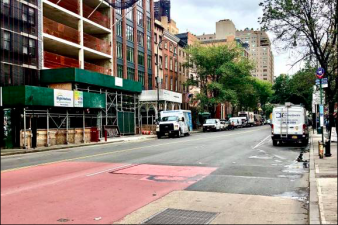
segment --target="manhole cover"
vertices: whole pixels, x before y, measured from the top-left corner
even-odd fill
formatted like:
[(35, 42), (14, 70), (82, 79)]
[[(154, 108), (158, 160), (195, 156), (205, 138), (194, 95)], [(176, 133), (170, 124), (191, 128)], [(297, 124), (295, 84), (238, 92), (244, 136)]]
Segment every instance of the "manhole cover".
[(186, 210), (172, 209), (166, 209), (166, 210), (146, 220), (143, 224), (208, 224), (219, 214), (217, 213), (210, 212), (194, 211)]
[(69, 222), (69, 219), (66, 219), (62, 218), (56, 221), (63, 223)]

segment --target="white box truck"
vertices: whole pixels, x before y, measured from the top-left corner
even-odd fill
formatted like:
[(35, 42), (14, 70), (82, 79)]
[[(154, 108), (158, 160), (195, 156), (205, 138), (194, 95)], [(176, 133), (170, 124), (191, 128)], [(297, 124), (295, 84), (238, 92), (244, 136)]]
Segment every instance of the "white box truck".
[(254, 126), (255, 124), (254, 112), (242, 111), (243, 112), (238, 112), (238, 117), (245, 117), (247, 121), (247, 124), (245, 125), (250, 126)]
[(290, 103), (286, 103), (285, 106), (281, 106), (273, 108), (271, 127), (272, 131), (272, 135), (271, 135), (274, 147), (278, 145), (278, 143), (285, 142), (289, 142), (300, 143), (304, 145), (307, 145), (309, 141), (309, 137), (308, 120), (306, 113), (306, 109), (302, 106), (294, 105)]
[(191, 111), (187, 110), (176, 110), (172, 111), (162, 111), (160, 114), (160, 120), (156, 128), (156, 131), (158, 139), (159, 139), (164, 136), (175, 136), (179, 137), (189, 135), (190, 133), (193, 129), (192, 120), (192, 116)]

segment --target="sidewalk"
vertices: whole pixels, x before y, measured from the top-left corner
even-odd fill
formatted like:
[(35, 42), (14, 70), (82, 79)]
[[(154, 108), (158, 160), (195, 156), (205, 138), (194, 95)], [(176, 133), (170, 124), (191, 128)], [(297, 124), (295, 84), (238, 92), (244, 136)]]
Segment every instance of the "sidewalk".
[(64, 149), (68, 149), (82, 147), (88, 146), (99, 145), (109, 144), (122, 142), (137, 141), (147, 140), (156, 138), (156, 135), (134, 135), (132, 136), (125, 136), (113, 138), (109, 138), (106, 143), (103, 137), (99, 140), (101, 141), (96, 143), (96, 142), (81, 144), (76, 144), (60, 145), (48, 147), (40, 147), (33, 149), (1, 149), (1, 156), (7, 156), (11, 155), (24, 154), (31, 153), (48, 151)]
[(337, 143), (335, 142), (331, 144), (331, 151), (332, 157), (324, 157), (324, 159), (320, 159), (318, 155), (318, 141), (321, 141), (321, 135), (316, 134), (312, 134), (312, 145), (310, 151), (310, 224), (337, 224)]

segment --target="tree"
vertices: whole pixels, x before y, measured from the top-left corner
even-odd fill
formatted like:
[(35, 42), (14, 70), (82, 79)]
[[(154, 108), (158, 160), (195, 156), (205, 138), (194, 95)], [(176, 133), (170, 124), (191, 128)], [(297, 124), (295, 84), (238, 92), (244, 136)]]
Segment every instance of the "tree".
[[(247, 60), (242, 57), (242, 50), (240, 47), (223, 45), (215, 46), (205, 46), (196, 45), (188, 47), (187, 51), (190, 57), (189, 58), (188, 66), (192, 67), (195, 66), (201, 88), (201, 92), (195, 98), (200, 101), (199, 107), (199, 111), (209, 111), (214, 117), (216, 113), (216, 106), (227, 101), (232, 103), (234, 105), (238, 104), (239, 99), (235, 90), (235, 88), (228, 88), (230, 84), (236, 84), (237, 86), (243, 83), (241, 79), (250, 76), (251, 65)], [(196, 81), (188, 80), (186, 85), (195, 85)]]
[[(337, 72), (338, 68), (337, 56), (338, 48), (338, 11), (337, 0), (265, 0), (259, 5), (263, 7), (263, 16), (260, 20), (264, 30), (269, 30), (276, 34), (276, 40), (281, 42), (283, 49), (298, 49), (300, 58), (297, 62), (304, 60), (308, 60), (312, 61), (314, 57), (323, 69), (324, 67), (329, 83), (329, 88), (325, 89), (329, 106), (330, 121), (330, 125), (334, 124), (334, 106), (338, 99), (338, 86), (338, 76)], [(338, 127), (338, 119), (335, 126)]]
[(274, 91), (274, 93), (270, 100), (272, 102), (270, 103), (279, 104), (285, 104), (285, 102), (291, 102), (290, 95), (291, 90), (290, 89), (290, 78), (288, 75), (282, 74), (280, 76), (276, 78), (275, 83), (272, 88)]

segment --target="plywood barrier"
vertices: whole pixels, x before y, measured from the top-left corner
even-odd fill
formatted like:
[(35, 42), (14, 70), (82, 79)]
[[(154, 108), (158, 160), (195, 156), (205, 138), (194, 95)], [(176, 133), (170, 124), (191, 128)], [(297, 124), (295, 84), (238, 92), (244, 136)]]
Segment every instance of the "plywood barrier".
[[(32, 131), (28, 129), (26, 131), (26, 148), (28, 149), (32, 148)], [(20, 135), (21, 133), (20, 138), (20, 146), (21, 148), (25, 148), (24, 144), (25, 146), (24, 139), (25, 139), (24, 130), (21, 130)]]
[[(67, 130), (65, 129), (50, 129), (49, 132), (49, 145), (52, 146), (59, 145), (63, 145), (67, 144)], [(83, 143), (83, 129), (79, 128), (73, 129), (75, 128), (71, 129), (68, 129), (68, 143), (71, 144), (79, 144)], [(47, 130), (43, 129), (41, 129), (37, 131), (37, 147), (43, 147), (47, 146)], [(89, 128), (85, 128), (85, 143), (90, 143), (91, 137), (91, 129)], [(26, 136), (27, 143), (27, 147), (30, 148), (32, 147), (31, 142), (32, 138), (31, 137), (31, 131), (27, 129), (27, 138)], [(22, 129), (21, 134), (22, 132), (21, 139), (21, 147), (23, 147), (24, 146), (23, 141), (23, 137), (24, 133)]]

